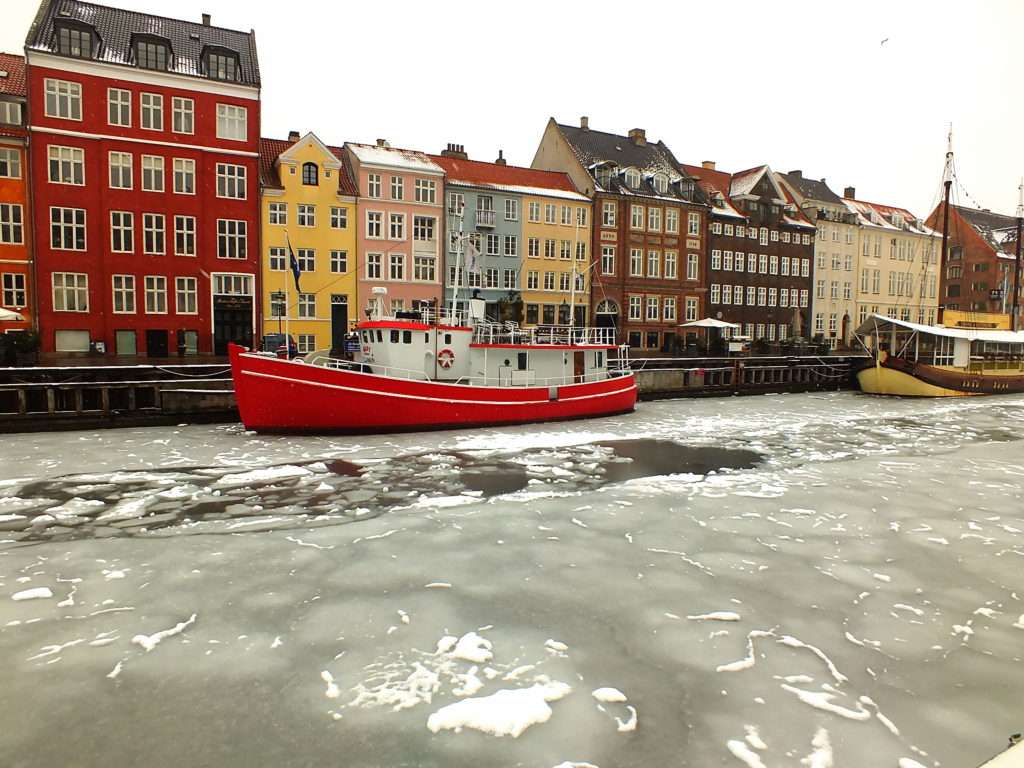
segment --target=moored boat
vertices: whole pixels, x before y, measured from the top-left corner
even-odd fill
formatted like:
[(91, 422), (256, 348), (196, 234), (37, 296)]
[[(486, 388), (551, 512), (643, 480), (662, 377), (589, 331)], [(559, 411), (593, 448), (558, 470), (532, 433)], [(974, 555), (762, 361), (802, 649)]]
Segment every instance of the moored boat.
[(628, 368), (628, 350), (614, 345), (613, 329), (554, 326), (521, 329), (516, 323), (483, 320), (483, 301), (470, 301), (469, 319), (449, 313), (435, 319), (427, 309), (387, 318), (376, 308), (367, 321), (356, 326), (359, 346), (349, 360), (317, 352), (303, 359), (287, 360), (232, 345), (230, 355), (237, 404), (245, 427), (262, 432), (391, 432), (554, 421), (625, 413), (633, 410), (637, 394), (634, 374)]

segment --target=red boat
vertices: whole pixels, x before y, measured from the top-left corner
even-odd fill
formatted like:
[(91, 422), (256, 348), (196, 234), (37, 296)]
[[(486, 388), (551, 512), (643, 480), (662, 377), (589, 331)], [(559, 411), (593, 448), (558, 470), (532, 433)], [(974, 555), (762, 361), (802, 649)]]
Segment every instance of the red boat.
[[(420, 313), (403, 313), (399, 318), (376, 318), (358, 325), (359, 349), (349, 361), (318, 352), (292, 361), (230, 345), (230, 358), (238, 409), (246, 428), (262, 432), (353, 433), (431, 430), (578, 419), (625, 413), (634, 410), (637, 393), (634, 374), (628, 369), (627, 350), (615, 347), (612, 329), (565, 327), (520, 328), (514, 323), (477, 322), (470, 325), (432, 322)], [(609, 362), (609, 352), (619, 349), (619, 355)]]

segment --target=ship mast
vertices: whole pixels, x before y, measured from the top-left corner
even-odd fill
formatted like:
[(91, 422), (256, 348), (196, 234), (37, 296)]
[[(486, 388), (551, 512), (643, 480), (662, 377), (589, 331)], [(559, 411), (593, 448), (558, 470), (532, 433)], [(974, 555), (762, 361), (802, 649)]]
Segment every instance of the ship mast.
[(1021, 274), (1022, 232), (1022, 224), (1024, 224), (1024, 178), (1018, 188), (1019, 194), (1018, 205), (1016, 211), (1016, 236), (1014, 281), (1012, 305), (1012, 330), (1018, 331), (1018, 310)]
[(947, 139), (947, 150), (943, 175), (944, 194), (942, 240), (939, 264), (940, 271), (946, 265), (948, 257), (947, 253), (950, 195), (953, 176), (952, 130), (951, 126)]

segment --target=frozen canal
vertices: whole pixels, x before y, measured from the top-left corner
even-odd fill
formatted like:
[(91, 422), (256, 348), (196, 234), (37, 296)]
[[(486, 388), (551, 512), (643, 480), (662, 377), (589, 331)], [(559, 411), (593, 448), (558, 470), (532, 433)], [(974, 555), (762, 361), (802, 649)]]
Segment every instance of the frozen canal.
[(1024, 727), (1024, 397), (943, 402), (883, 400), (841, 393), (644, 403), (633, 416), (550, 426), (360, 438), (257, 437), (236, 426), (195, 426), (5, 437), (0, 468), (0, 751), (4, 766), (560, 766), (892, 766), (976, 766)]

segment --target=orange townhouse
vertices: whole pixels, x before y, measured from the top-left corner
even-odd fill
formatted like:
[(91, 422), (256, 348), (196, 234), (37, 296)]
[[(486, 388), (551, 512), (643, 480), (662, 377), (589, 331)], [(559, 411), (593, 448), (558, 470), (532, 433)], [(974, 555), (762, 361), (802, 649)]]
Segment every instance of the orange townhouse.
[(32, 291), (28, 188), (26, 154), (27, 147), (26, 110), (27, 93), (24, 57), (0, 52), (0, 311), (0, 328), (0, 333), (20, 332), (31, 329), (34, 307)]

